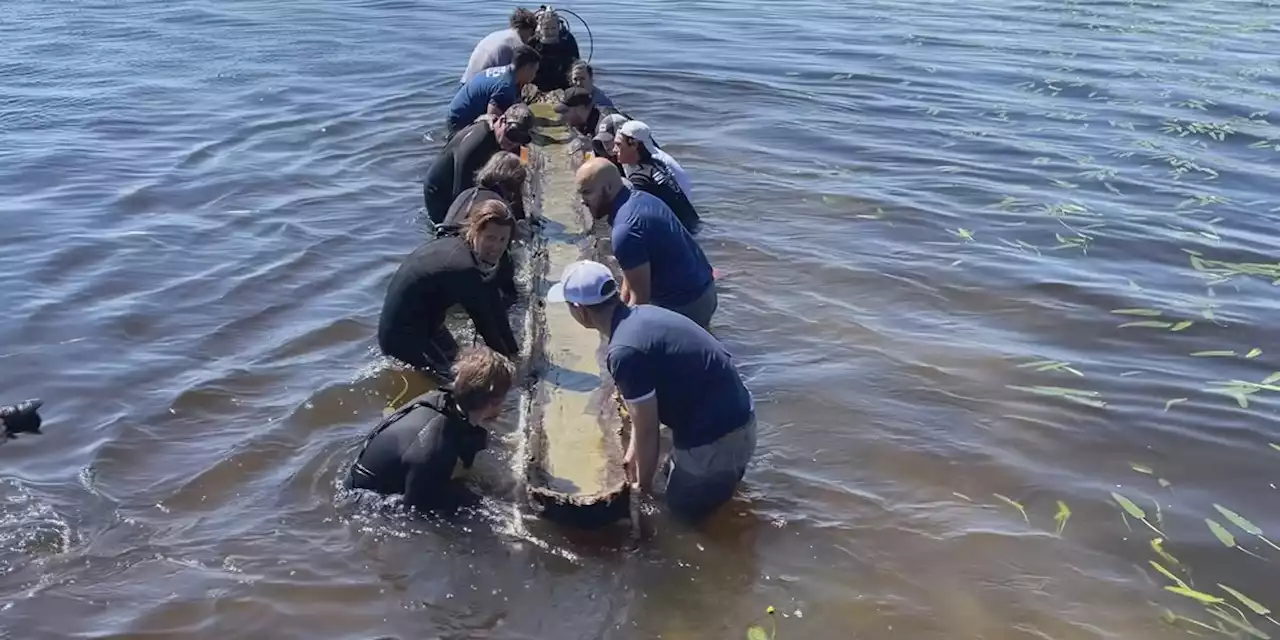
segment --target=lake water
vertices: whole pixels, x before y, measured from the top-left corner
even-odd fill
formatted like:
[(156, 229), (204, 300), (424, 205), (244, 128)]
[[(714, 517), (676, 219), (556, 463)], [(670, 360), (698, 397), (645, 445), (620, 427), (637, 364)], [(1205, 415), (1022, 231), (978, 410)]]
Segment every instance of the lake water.
[[(1153, 560), (1191, 588), (1241, 609), (1255, 638), (1280, 631), (1217, 584), (1280, 608), (1279, 551), (1214, 508), (1220, 504), (1280, 540), (1278, 387), (1262, 382), (1280, 367), (1276, 296), (1280, 161), (1280, 5), (1270, 1), (665, 2), (573, 4), (593, 30), (598, 82), (690, 171), (707, 227), (700, 239), (723, 279), (715, 331), (736, 353), (760, 404), (760, 453), (739, 497), (702, 531), (662, 525), (641, 548), (585, 542), (517, 516), (506, 474), (516, 441), (511, 418), (480, 471), (489, 496), (472, 514), (420, 522), (340, 497), (337, 479), (402, 379), (377, 356), (374, 335), (384, 288), (399, 259), (422, 239), (420, 180), (439, 145), (439, 125), (473, 43), (503, 23), (511, 5), (380, 0), (9, 0), (0, 21), (0, 200), (7, 232), (0, 255), (0, 401), (44, 398), (47, 433), (0, 445), (0, 637), (545, 638), (739, 638), (774, 605), (779, 638), (1170, 638), (1201, 627), (1161, 622), (1162, 610), (1240, 632), (1240, 613), (1169, 591)], [(1224, 546), (1205, 519), (1224, 525), (1237, 547)], [(1072, 512), (1059, 536), (1059, 500)]]

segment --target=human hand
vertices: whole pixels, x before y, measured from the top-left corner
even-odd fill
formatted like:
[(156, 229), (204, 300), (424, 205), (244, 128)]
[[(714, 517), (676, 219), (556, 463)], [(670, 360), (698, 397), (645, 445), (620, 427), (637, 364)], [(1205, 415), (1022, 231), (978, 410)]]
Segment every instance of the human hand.
[(629, 450), (625, 456), (623, 462), (624, 475), (628, 484), (635, 488), (639, 486), (638, 471), (638, 465), (633, 452)]

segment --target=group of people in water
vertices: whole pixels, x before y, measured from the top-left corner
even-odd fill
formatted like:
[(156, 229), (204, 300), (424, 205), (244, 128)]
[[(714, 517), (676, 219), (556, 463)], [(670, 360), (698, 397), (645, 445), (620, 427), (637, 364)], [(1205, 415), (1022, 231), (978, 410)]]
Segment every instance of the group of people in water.
[[(425, 510), (448, 504), (455, 494), (449, 486), (457, 464), (468, 468), (487, 443), (485, 423), (497, 417), (518, 376), (514, 363), (520, 353), (507, 313), (519, 295), (509, 246), (539, 223), (524, 212), (523, 193), (529, 174), (518, 153), (532, 141), (534, 118), (524, 101), (558, 89), (557, 113), (592, 151), (574, 176), (578, 196), (595, 221), (607, 221), (620, 279), (604, 264), (586, 260), (571, 264), (547, 294), (546, 303), (566, 303), (574, 320), (608, 339), (607, 368), (625, 404), (632, 425), (624, 462), (629, 481), (644, 494), (652, 491), (659, 471), (659, 425), (670, 428), (674, 447), (667, 466), (665, 500), (672, 514), (696, 522), (730, 499), (755, 450), (755, 405), (726, 348), (707, 330), (718, 305), (714, 272), (694, 236), (699, 223), (688, 175), (675, 159), (661, 149), (647, 125), (622, 113), (595, 83), (593, 68), (583, 60), (567, 23), (549, 6), (535, 11), (519, 8), (511, 14), (509, 28), (488, 35), (475, 47), (445, 121), (446, 142), (424, 180), (424, 205), (437, 235), (406, 257), (389, 284), (377, 332), (381, 351), (439, 380), (442, 387), (411, 400), (372, 429), (347, 479), (347, 487), (404, 495), (406, 505)], [(461, 348), (445, 324), (446, 312), (457, 304), (467, 312), (485, 346)]]

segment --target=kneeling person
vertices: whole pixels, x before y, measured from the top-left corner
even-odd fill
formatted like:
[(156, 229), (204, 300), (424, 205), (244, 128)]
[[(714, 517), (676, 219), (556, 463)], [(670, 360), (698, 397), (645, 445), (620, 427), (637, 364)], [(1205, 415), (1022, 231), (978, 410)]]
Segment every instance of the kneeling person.
[(403, 494), (405, 506), (422, 511), (451, 505), (453, 494), (448, 489), (457, 463), (470, 470), (478, 452), (487, 448), (487, 430), (481, 425), (498, 417), (515, 375), (514, 366), (507, 358), (485, 347), (472, 347), (463, 352), (453, 367), (454, 381), (450, 386), (423, 394), (383, 420), (368, 436), (346, 481), (346, 488), (370, 490), (385, 495)]
[(667, 309), (649, 305), (629, 307), (620, 300), (618, 284), (606, 265), (582, 260), (567, 266), (560, 281), (548, 291), (547, 302), (567, 302), (572, 316), (581, 326), (598, 331), (607, 341), (607, 368), (626, 404), (631, 423), (631, 437), (624, 460), (629, 481), (637, 483), (642, 492), (650, 492), (658, 464), (660, 423), (671, 429), (674, 446), (665, 503), (675, 515), (690, 520), (700, 520), (730, 499), (743, 476), (756, 446), (756, 423), (752, 399), (727, 350), (708, 332), (688, 318)]
[(490, 200), (479, 204), (471, 213), (466, 231), (462, 237), (448, 236), (429, 240), (409, 256), (395, 273), (388, 287), (379, 323), (378, 340), (382, 352), (437, 377), (445, 378), (458, 351), (458, 344), (445, 324), (448, 308), (460, 304), (475, 324), (476, 331), (490, 348), (504, 355), (513, 356), (519, 351), (507, 315), (502, 282), (497, 277), (498, 265), (517, 224), (503, 202)]
[[(479, 205), (487, 201), (495, 201), (505, 203), (518, 221), (525, 219), (523, 211), (523, 186), (527, 178), (527, 171), (517, 155), (504, 151), (498, 151), (476, 174), (476, 186), (464, 191), (455, 199), (443, 221), (436, 229), (437, 237), (464, 235), (469, 226), (471, 213), (477, 210)], [(515, 266), (509, 245), (500, 258), (494, 280), (503, 296), (504, 306), (508, 307), (516, 302), (517, 291), (515, 283)]]

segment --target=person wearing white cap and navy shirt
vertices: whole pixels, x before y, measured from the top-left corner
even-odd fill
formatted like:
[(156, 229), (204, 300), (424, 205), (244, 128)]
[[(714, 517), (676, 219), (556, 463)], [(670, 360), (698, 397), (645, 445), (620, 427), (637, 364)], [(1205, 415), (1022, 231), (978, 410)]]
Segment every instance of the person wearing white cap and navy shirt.
[(674, 514), (688, 520), (701, 520), (731, 498), (754, 453), (756, 442), (756, 419), (752, 397), (726, 348), (703, 328), (680, 314), (652, 305), (627, 306), (620, 298), (620, 289), (609, 268), (598, 262), (580, 261), (569, 265), (547, 294), (547, 302), (567, 302), (572, 316), (581, 326), (599, 331), (607, 340), (607, 368), (626, 405), (631, 420), (631, 436), (624, 459), (628, 479), (643, 492), (651, 492), (658, 464), (660, 424), (670, 428), (673, 440), (665, 502)]
[(666, 204), (690, 232), (696, 232), (700, 218), (692, 203), (687, 187), (687, 177), (683, 177), (683, 172), (671, 157), (654, 144), (648, 128), (642, 121), (630, 120), (620, 125), (616, 132), (614, 142), (616, 159), (623, 168), (626, 178), (635, 188), (658, 197)]
[(578, 195), (595, 220), (607, 219), (611, 227), (610, 235), (613, 254), (623, 272), (621, 291), (622, 301), (631, 305), (652, 304), (670, 309), (688, 317), (703, 327), (709, 327), (718, 302), (712, 269), (705, 255), (689, 231), (662, 200), (652, 195), (625, 185), (615, 165), (605, 158), (591, 158), (578, 171), (575, 178)]

